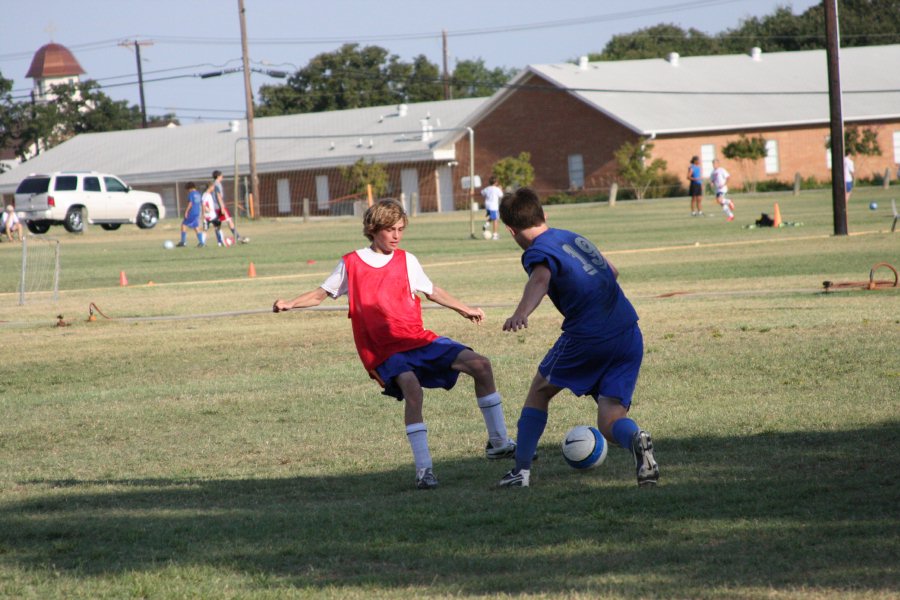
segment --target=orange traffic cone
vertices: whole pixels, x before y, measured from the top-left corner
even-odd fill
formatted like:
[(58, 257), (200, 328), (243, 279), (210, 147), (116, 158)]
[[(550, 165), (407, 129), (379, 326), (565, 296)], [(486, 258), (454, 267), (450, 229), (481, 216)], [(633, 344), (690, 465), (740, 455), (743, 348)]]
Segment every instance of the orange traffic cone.
[(778, 203), (774, 203), (774, 210), (773, 227), (782, 227), (782, 220), (780, 210)]
[(119, 285), (123, 287), (128, 285), (128, 281), (126, 275), (124, 271), (120, 271), (120, 276)]
[(253, 262), (250, 262), (248, 270), (248, 278), (252, 278), (256, 277), (256, 270)]

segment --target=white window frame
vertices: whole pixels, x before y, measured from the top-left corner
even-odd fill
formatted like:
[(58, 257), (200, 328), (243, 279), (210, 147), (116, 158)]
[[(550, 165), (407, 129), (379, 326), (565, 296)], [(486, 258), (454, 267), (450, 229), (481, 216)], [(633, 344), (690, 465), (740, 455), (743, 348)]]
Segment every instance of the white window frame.
[(900, 165), (900, 131), (894, 131), (893, 134), (894, 163)]
[(703, 144), (701, 147), (700, 153), (702, 173), (702, 178), (708, 178), (712, 172), (713, 168), (713, 162), (716, 158), (716, 148), (715, 144)]
[(324, 210), (329, 209), (330, 205), (328, 175), (315, 175), (317, 209)]
[(568, 165), (569, 187), (571, 189), (583, 189), (585, 186), (585, 177), (583, 155), (579, 154), (570, 154), (568, 157)]
[(766, 150), (765, 165), (765, 170), (766, 174), (774, 174), (780, 172), (778, 140), (766, 140), (765, 145)]

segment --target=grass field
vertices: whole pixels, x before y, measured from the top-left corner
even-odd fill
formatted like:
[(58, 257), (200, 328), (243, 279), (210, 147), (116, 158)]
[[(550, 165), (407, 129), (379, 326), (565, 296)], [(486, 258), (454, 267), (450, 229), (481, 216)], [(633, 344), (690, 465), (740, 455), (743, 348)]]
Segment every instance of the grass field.
[[(326, 310), (268, 313), (275, 297), (290, 298), (321, 283), (341, 254), (364, 244), (358, 220), (264, 220), (240, 226), (253, 243), (228, 249), (162, 249), (164, 239), (177, 240), (177, 223), (169, 220), (149, 232), (130, 227), (75, 236), (53, 230), (62, 241), (62, 291), (58, 303), (39, 293), (18, 307), (16, 285), (21, 257), (17, 245), (0, 243), (0, 331), (3, 341), (0, 396), (0, 596), (12, 598), (505, 598), (897, 598), (900, 590), (900, 290), (822, 292), (822, 281), (866, 281), (875, 262), (900, 265), (900, 233), (890, 234), (890, 190), (855, 190), (848, 236), (834, 237), (827, 194), (736, 196), (738, 218), (729, 224), (707, 197), (708, 218), (690, 218), (688, 199), (548, 208), (551, 225), (578, 230), (594, 240), (621, 272), (620, 281), (640, 315), (647, 350), (632, 415), (653, 434), (662, 476), (657, 490), (637, 489), (630, 455), (614, 448), (602, 467), (583, 474), (565, 467), (557, 446), (568, 427), (593, 421), (591, 400), (562, 393), (554, 403), (529, 489), (501, 490), (495, 484), (509, 465), (483, 459), (484, 427), (467, 378), (453, 390), (426, 392), (425, 413), (440, 489), (416, 492), (400, 404), (381, 395), (358, 363), (343, 302), (325, 301)], [(486, 306), (487, 322), (476, 327), (448, 310), (425, 310), (425, 326), (472, 346), (492, 359), (511, 432), (537, 363), (557, 336), (561, 318), (546, 300), (523, 333), (500, 331), (526, 281), (513, 241), (468, 240), (468, 214), (418, 216), (410, 225), (403, 246), (418, 256), (432, 280), (471, 304)], [(777, 201), (784, 220), (803, 225), (774, 229), (744, 229)], [(86, 323), (91, 302), (112, 318)], [(130, 286), (119, 287), (119, 271), (126, 271)], [(60, 313), (70, 326), (54, 326)], [(246, 277), (251, 261), (259, 276)]]

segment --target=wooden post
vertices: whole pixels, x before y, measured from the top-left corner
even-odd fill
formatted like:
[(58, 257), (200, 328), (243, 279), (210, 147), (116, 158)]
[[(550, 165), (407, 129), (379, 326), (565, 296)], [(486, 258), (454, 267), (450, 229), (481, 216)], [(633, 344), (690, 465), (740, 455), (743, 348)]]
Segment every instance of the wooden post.
[(801, 187), (802, 178), (799, 172), (795, 173), (793, 189), (793, 196), (799, 196)]
[(412, 192), (410, 200), (410, 217), (417, 217), (418, 205), (418, 192)]
[(615, 207), (618, 188), (618, 184), (614, 182), (610, 187), (609, 198), (608, 203), (610, 207)]
[(373, 204), (373, 192), (371, 184), (367, 184), (367, 199), (368, 205), (370, 208)]
[(891, 173), (889, 168), (886, 168), (884, 173), (883, 184), (883, 189), (889, 189), (890, 183), (890, 177)]
[(302, 209), (303, 223), (307, 223), (309, 219), (310, 202), (309, 199), (304, 197), (302, 200)]

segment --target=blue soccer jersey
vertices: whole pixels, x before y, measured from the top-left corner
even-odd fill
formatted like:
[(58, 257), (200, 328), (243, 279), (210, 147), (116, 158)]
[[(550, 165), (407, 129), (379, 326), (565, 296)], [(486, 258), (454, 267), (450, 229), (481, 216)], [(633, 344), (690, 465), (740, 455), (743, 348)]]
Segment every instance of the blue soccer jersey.
[(198, 221), (201, 214), (201, 195), (197, 190), (193, 190), (188, 194), (189, 210), (186, 220), (194, 221)]
[(565, 230), (550, 228), (536, 238), (533, 243), (522, 255), (522, 265), (530, 275), (536, 265), (543, 264), (551, 271), (548, 295), (553, 303), (564, 317), (562, 330), (571, 336), (607, 339), (633, 326), (638, 320), (637, 313), (619, 286), (613, 272), (602, 255), (593, 243), (578, 234)]

